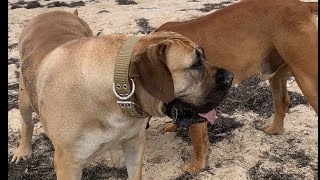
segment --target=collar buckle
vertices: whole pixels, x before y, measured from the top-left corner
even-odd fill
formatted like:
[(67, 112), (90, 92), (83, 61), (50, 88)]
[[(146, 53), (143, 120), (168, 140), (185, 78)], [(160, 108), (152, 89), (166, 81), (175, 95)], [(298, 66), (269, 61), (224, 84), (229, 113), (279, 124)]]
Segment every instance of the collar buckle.
[[(113, 91), (116, 97), (121, 100), (126, 100), (130, 99), (135, 92), (135, 84), (132, 78), (131, 79), (132, 85), (132, 89), (130, 93), (128, 94), (121, 94), (119, 95), (116, 90), (117, 89), (115, 88), (120, 89), (121, 85), (119, 84), (115, 85), (117, 84), (113, 83)], [(128, 88), (129, 85), (125, 84), (122, 85), (124, 89)]]

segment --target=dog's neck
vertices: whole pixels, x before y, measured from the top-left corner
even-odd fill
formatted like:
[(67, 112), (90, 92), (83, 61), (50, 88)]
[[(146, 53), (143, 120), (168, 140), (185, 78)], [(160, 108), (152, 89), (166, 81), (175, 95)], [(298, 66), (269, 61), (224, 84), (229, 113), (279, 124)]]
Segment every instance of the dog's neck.
[(142, 88), (141, 82), (137, 81), (136, 82), (136, 91), (135, 96), (137, 100), (137, 104), (140, 106), (143, 111), (147, 113), (151, 116), (163, 117), (166, 116), (164, 112), (164, 103), (159, 100), (155, 98)]

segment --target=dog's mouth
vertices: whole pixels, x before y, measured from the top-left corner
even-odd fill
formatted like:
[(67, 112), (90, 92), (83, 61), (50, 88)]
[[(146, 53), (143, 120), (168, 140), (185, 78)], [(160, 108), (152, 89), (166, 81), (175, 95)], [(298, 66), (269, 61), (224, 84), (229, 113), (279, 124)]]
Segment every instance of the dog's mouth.
[(208, 121), (210, 124), (214, 124), (217, 118), (216, 107), (218, 107), (223, 100), (225, 99), (232, 84), (233, 74), (223, 69), (219, 69), (215, 76), (213, 83), (204, 84), (206, 89), (203, 94), (206, 95), (202, 99), (198, 99), (196, 103), (189, 100), (185, 97), (177, 97), (168, 103), (166, 105), (166, 110), (164, 111), (166, 115), (172, 118), (178, 127), (181, 125), (185, 126), (189, 126), (192, 124)]
[(187, 103), (182, 102), (181, 100), (176, 99), (166, 104), (165, 109), (165, 114), (173, 119), (174, 123), (179, 127), (188, 127), (192, 124), (200, 123), (208, 121), (210, 124), (214, 124), (217, 118), (216, 109), (209, 106), (198, 107), (194, 107)]
[(204, 118), (212, 125), (214, 124), (217, 118), (216, 110), (214, 109), (212, 109), (212, 110), (206, 113), (198, 113), (198, 115)]

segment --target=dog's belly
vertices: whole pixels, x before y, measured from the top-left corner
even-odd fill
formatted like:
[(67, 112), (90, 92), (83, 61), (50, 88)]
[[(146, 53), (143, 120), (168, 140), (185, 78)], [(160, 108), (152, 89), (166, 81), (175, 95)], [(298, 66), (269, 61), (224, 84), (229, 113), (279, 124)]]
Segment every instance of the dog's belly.
[[(259, 73), (261, 68), (260, 67), (262, 59), (266, 56), (268, 50), (266, 48), (264, 52), (258, 52), (255, 54), (249, 54), (245, 56), (242, 54), (233, 54), (232, 52), (224, 54), (220, 55), (222, 56), (217, 56), (217, 54), (212, 53), (211, 57), (209, 52), (207, 53), (209, 58), (207, 58), (208, 61), (218, 66), (226, 69), (234, 74), (234, 78), (232, 82), (232, 86), (245, 79), (255, 74)], [(230, 51), (225, 51), (228, 52)]]

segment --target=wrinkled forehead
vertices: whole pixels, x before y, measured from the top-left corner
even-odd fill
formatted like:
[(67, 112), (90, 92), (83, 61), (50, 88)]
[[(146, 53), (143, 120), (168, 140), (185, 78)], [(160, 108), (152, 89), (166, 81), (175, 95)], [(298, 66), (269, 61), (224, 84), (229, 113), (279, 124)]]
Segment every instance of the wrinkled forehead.
[(177, 45), (181, 45), (181, 47), (183, 47), (187, 49), (193, 50), (199, 47), (198, 46), (198, 45), (189, 39), (186, 38), (182, 36), (178, 36), (178, 37), (172, 39), (175, 43)]
[(168, 52), (167, 53), (167, 65), (171, 72), (177, 70), (181, 70), (188, 67), (192, 64), (193, 64), (196, 54), (195, 51), (198, 47), (196, 44), (191, 41), (187, 39), (174, 39), (172, 44)]
[(198, 45), (189, 39), (176, 32), (172, 32), (168, 31), (170, 32), (157, 32), (151, 35), (152, 36), (158, 37), (162, 39), (162, 40), (165, 39), (171, 41), (174, 45), (183, 47), (187, 50), (189, 49), (191, 50), (199, 47), (198, 46)]

